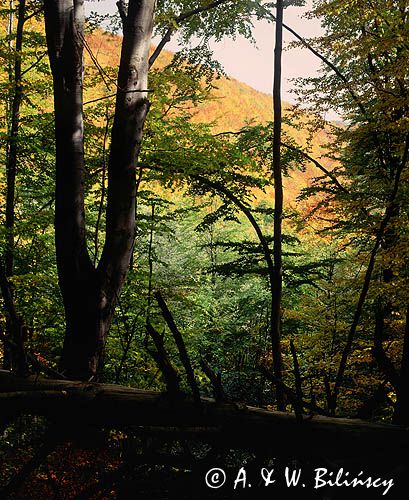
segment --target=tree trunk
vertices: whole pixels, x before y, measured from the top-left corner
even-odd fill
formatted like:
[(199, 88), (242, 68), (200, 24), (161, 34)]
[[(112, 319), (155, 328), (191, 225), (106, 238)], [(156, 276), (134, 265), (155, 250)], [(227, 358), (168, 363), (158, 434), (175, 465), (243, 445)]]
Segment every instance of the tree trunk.
[(21, 376), (27, 375), (28, 369), (26, 355), (24, 346), (25, 328), (20, 316), (17, 314), (14, 303), (10, 285), (6, 275), (4, 265), (0, 259), (0, 289), (3, 299), (9, 331), (7, 332), (4, 344), (7, 349), (9, 357), (9, 363), (12, 370)]
[(6, 216), (7, 243), (5, 254), (5, 262), (6, 274), (9, 278), (13, 273), (14, 234), (15, 214), (15, 186), (17, 165), (18, 149), (18, 137), (20, 121), (20, 110), (22, 99), (21, 53), (22, 47), (23, 33), (25, 10), (25, 0), (20, 0), (17, 15), (16, 41), (14, 58), (14, 69), (11, 78), (13, 86), (13, 92), (11, 110), (11, 118), (10, 133), (7, 146), (7, 163), (6, 167), (7, 177)]
[(387, 381), (391, 384), (395, 391), (396, 391), (399, 385), (399, 376), (392, 361), (388, 356), (383, 346), (385, 325), (385, 308), (382, 304), (381, 298), (378, 298), (375, 308), (375, 318), (374, 341), (374, 346), (372, 351), (374, 359), (377, 363), (380, 370), (385, 377)]
[[(7, 148), (6, 172), (7, 176), (6, 211), (5, 223), (6, 229), (6, 242), (4, 259), (5, 263), (5, 278), (6, 280), (13, 275), (14, 265), (14, 239), (15, 217), (15, 190), (18, 156), (18, 140), (20, 121), (20, 110), (22, 99), (22, 83), (21, 56), (26, 5), (24, 0), (20, 0), (18, 8), (16, 34), (16, 42), (14, 52), (14, 67), (10, 69), (9, 79), (12, 86), (13, 92), (11, 101), (11, 119)], [(11, 316), (7, 314), (6, 323), (6, 336), (23, 349), (23, 340), (20, 334), (21, 329), (19, 324), (14, 324)], [(18, 366), (22, 357), (14, 352), (5, 342), (4, 351), (5, 367), (18, 371), (20, 371), (25, 368)], [(12, 290), (9, 286), (9, 291), (12, 301)], [(10, 24), (12, 32), (12, 21)]]
[(106, 237), (101, 259), (96, 270), (89, 256), (86, 244), (84, 205), (83, 68), (84, 22), (83, 0), (45, 0), (45, 15), (47, 43), (53, 77), (56, 145), (56, 194), (55, 231), (58, 275), (66, 314), (66, 333), (61, 362), (61, 370), (70, 378), (89, 380), (97, 378), (101, 369), (106, 338), (114, 312), (128, 269), (133, 247), (135, 215), (136, 180), (135, 171), (148, 105), (146, 94), (149, 50), (153, 25), (154, 0), (131, 0), (124, 21), (124, 31), (118, 79), (115, 117), (112, 132), (110, 157), (108, 167), (108, 187)]
[(409, 134), (407, 134), (403, 154), (401, 160), (397, 166), (394, 178), (392, 190), (382, 219), (376, 234), (376, 240), (371, 252), (362, 287), (355, 311), (353, 319), (342, 354), (330, 400), (329, 408), (330, 412), (334, 414), (337, 406), (337, 401), (346, 368), (349, 355), (352, 349), (355, 336), (360, 320), (364, 305), (370, 285), (375, 264), (377, 254), (385, 235), (385, 233), (393, 216), (399, 212), (399, 208), (396, 201), (400, 186), (401, 176), (408, 160), (409, 152)]
[[(274, 188), (274, 247), (273, 251), (274, 259), (274, 279), (272, 287), (271, 330), (271, 336), (274, 374), (277, 379), (282, 380), (281, 328), (282, 284), (282, 229), (283, 207), (283, 191), (281, 165), (281, 136), (282, 120), (281, 97), (281, 67), (282, 45), (283, 17), (283, 0), (278, 0), (276, 6), (276, 34), (275, 39), (274, 62), (273, 102), (274, 114), (273, 160)], [(285, 410), (285, 399), (284, 394), (277, 384), (277, 405), (279, 410)]]
[(396, 424), (409, 425), (409, 306), (406, 313), (406, 319), (403, 350), (400, 375), (399, 378), (399, 383), (397, 393), (397, 398), (393, 422)]
[(199, 406), (190, 398), (170, 399), (166, 394), (107, 384), (98, 384), (44, 379), (35, 377), (19, 378), (0, 370), (0, 402), (4, 411), (4, 416), (9, 418), (24, 413), (44, 415), (59, 423), (63, 433), (65, 425), (77, 428), (79, 432), (89, 425), (102, 427), (143, 426), (140, 432), (165, 433), (175, 436), (196, 438), (222, 447), (283, 454), (290, 457), (351, 458), (366, 457), (368, 461), (378, 461), (382, 455), (400, 457), (399, 452), (404, 453), (409, 443), (409, 432), (405, 427), (369, 423), (361, 420), (315, 416), (298, 423), (294, 414), (267, 410), (233, 403), (222, 403), (203, 397)]

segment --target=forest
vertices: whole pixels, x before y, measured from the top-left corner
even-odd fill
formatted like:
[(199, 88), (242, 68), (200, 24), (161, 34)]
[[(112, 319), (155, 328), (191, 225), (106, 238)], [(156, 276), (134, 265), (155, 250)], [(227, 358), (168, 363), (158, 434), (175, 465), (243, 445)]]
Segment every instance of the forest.
[[(84, 0), (0, 0), (0, 20), (0, 436), (0, 499), (271, 499), (409, 498), (405, 484), (409, 470), (409, 236), (408, 225), (409, 171), (409, 0), (118, 0), (115, 14), (100, 14), (97, 2), (84, 6)], [(271, 24), (272, 95), (264, 94), (228, 76), (213, 53), (210, 42), (243, 37), (254, 42), (254, 24), (261, 19)], [(291, 35), (291, 48), (303, 48), (320, 62), (319, 74), (291, 80), (294, 103), (282, 100), (283, 73), (288, 51), (283, 45), (283, 34)], [(286, 13), (306, 6), (305, 20), (318, 20), (323, 31), (308, 39), (286, 22)], [(170, 40), (178, 40), (179, 51), (166, 50)]]

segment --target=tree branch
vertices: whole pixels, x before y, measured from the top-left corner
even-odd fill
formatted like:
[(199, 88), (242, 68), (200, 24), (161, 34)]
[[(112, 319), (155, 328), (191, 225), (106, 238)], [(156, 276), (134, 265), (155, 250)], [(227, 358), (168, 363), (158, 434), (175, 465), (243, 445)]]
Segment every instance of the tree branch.
[(355, 311), (354, 316), (348, 335), (346, 344), (343, 350), (341, 359), (331, 397), (330, 411), (334, 412), (336, 407), (338, 394), (342, 383), (348, 357), (351, 351), (356, 332), (361, 316), (365, 300), (368, 292), (377, 253), (381, 245), (381, 242), (384, 236), (386, 228), (395, 211), (395, 200), (398, 193), (400, 178), (408, 160), (409, 150), (409, 134), (407, 134), (404, 152), (401, 161), (396, 171), (393, 188), (390, 194), (388, 204), (385, 210), (384, 215), (376, 235), (376, 240), (371, 252), (369, 261), (365, 275), (363, 285)]
[[(188, 19), (196, 15), (209, 10), (215, 8), (224, 3), (232, 2), (234, 0), (216, 0), (206, 5), (185, 12), (174, 18), (174, 23), (179, 24)], [(149, 67), (153, 67), (152, 66), (162, 51), (165, 45), (170, 41), (173, 34), (176, 30), (175, 28), (168, 28), (168, 29), (162, 39), (158, 45), (155, 49), (149, 60)]]
[[(259, 364), (258, 369), (266, 379), (275, 384), (279, 384), (282, 389), (285, 393), (289, 401), (293, 406), (293, 407), (297, 406), (297, 396), (292, 389), (285, 384), (280, 380), (275, 377), (273, 373), (264, 366)], [(323, 415), (327, 416), (328, 414), (325, 410), (320, 407), (312, 402), (311, 403), (301, 400), (300, 402), (302, 407), (308, 409), (316, 414)]]
[(162, 314), (173, 336), (178, 349), (181, 361), (185, 369), (188, 381), (192, 391), (194, 399), (200, 405), (200, 393), (198, 385), (194, 375), (194, 371), (193, 371), (183, 338), (165, 301), (160, 291), (155, 292), (155, 297), (162, 312)]
[(127, 20), (127, 15), (125, 1), (123, 0), (118, 0), (116, 3), (121, 20), (122, 21), (123, 29), (125, 29), (125, 25)]
[(175, 396), (181, 393), (179, 382), (179, 376), (168, 357), (164, 344), (163, 338), (152, 325), (148, 318), (146, 326), (147, 330), (155, 345), (156, 351), (148, 349), (149, 354), (154, 358), (165, 380), (169, 394)]
[(216, 401), (226, 401), (226, 396), (222, 384), (220, 371), (216, 374), (205, 359), (203, 357), (200, 361), (200, 364), (205, 374), (209, 379), (212, 385), (214, 396)]

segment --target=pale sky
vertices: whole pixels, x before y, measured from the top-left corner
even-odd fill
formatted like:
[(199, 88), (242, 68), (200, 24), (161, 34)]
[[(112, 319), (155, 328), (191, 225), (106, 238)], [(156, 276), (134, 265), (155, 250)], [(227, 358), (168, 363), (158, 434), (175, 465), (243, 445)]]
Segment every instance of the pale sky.
[[(253, 35), (256, 41), (256, 47), (249, 42), (243, 37), (239, 36), (236, 40), (226, 39), (218, 43), (211, 44), (215, 57), (223, 66), (227, 74), (245, 83), (258, 90), (268, 93), (272, 93), (274, 26), (266, 21), (255, 21)], [(283, 52), (282, 70), (283, 74), (282, 87), (282, 99), (288, 102), (294, 102), (294, 96), (290, 94), (291, 86), (290, 78), (301, 77), (315, 76), (320, 65), (318, 59), (306, 49), (292, 49)], [(306, 0), (306, 7), (287, 7), (284, 14), (284, 23), (288, 25), (302, 36), (306, 37), (315, 36), (321, 33), (319, 21), (302, 18), (303, 14), (311, 7), (312, 0)], [(96, 11), (100, 13), (114, 12), (116, 9), (115, 0), (99, 0), (95, 1), (86, 1), (86, 11)], [(177, 38), (176, 36), (167, 44), (166, 49), (174, 51), (178, 49)], [(284, 29), (284, 47), (293, 40), (293, 36)]]

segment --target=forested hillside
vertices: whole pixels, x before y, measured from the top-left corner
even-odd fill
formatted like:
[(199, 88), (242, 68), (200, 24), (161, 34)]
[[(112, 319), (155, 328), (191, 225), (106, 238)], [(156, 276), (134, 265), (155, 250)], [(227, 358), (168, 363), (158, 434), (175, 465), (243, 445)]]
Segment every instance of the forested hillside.
[[(81, 0), (20, 0), (1, 3), (0, 90), (3, 105), (0, 115), (0, 341), (0, 403), (0, 498), (193, 498), (271, 498), (264, 467), (300, 467), (310, 479), (307, 486), (312, 498), (353, 498), (347, 479), (336, 493), (329, 482), (320, 488), (312, 481), (317, 467), (360, 473), (394, 479), (377, 486), (357, 483), (357, 495), (400, 492), (407, 469), (409, 410), (408, 229), (408, 1), (360, 2), (317, 0), (309, 16), (321, 19), (323, 34), (309, 41), (291, 30), (297, 42), (322, 62), (320, 74), (294, 82), (298, 105), (281, 102), (281, 68), (287, 63), (282, 41), (287, 2), (233, 0), (156, 2), (149, 0), (118, 2), (118, 14), (111, 19), (94, 14), (85, 20)], [(274, 82), (269, 96), (223, 74), (209, 49), (208, 39), (251, 35), (255, 17), (275, 25)], [(249, 496), (245, 479), (236, 492), (233, 481), (242, 465), (258, 476), (257, 497)], [(209, 486), (207, 472), (216, 467), (228, 472), (228, 483), (220, 489)], [(185, 44), (177, 54), (166, 51), (166, 43), (178, 33)], [(288, 483), (278, 480), (274, 492), (287, 499)], [(342, 118), (336, 123), (325, 121), (330, 109)], [(381, 471), (378, 454), (389, 457)], [(152, 45), (152, 36), (162, 37), (160, 44)]]
[[(196, 107), (189, 109), (192, 113), (191, 121), (198, 123), (208, 123), (212, 125), (212, 130), (216, 133), (231, 131), (235, 132), (250, 124), (265, 124), (272, 121), (273, 115), (272, 95), (262, 93), (239, 81), (227, 75), (215, 74), (211, 82), (212, 88), (209, 96), (204, 103), (198, 103)], [(315, 157), (320, 157), (323, 153), (322, 148), (329, 142), (329, 130), (322, 126), (315, 130), (312, 136), (305, 126), (299, 126), (300, 122), (308, 123), (308, 115), (306, 117), (295, 119), (292, 126), (284, 124), (285, 129), (290, 137), (294, 139), (298, 145), (314, 153)], [(102, 31), (96, 31), (87, 38), (90, 49), (101, 65), (112, 65), (114, 61), (119, 62), (120, 40), (118, 36)], [(286, 188), (285, 193), (286, 200), (290, 203), (295, 201), (301, 190), (309, 185), (312, 177), (319, 175), (319, 171), (309, 162), (303, 172), (293, 172), (292, 176), (285, 179)], [(157, 62), (158, 67), (163, 67), (171, 63), (173, 54), (163, 50)], [(100, 95), (101, 89), (97, 90), (93, 88), (89, 93), (90, 99)], [(289, 114), (292, 108), (290, 104), (283, 102), (284, 114)], [(326, 165), (331, 164), (331, 160), (327, 158), (322, 162)], [(89, 54), (85, 53), (88, 59)]]

